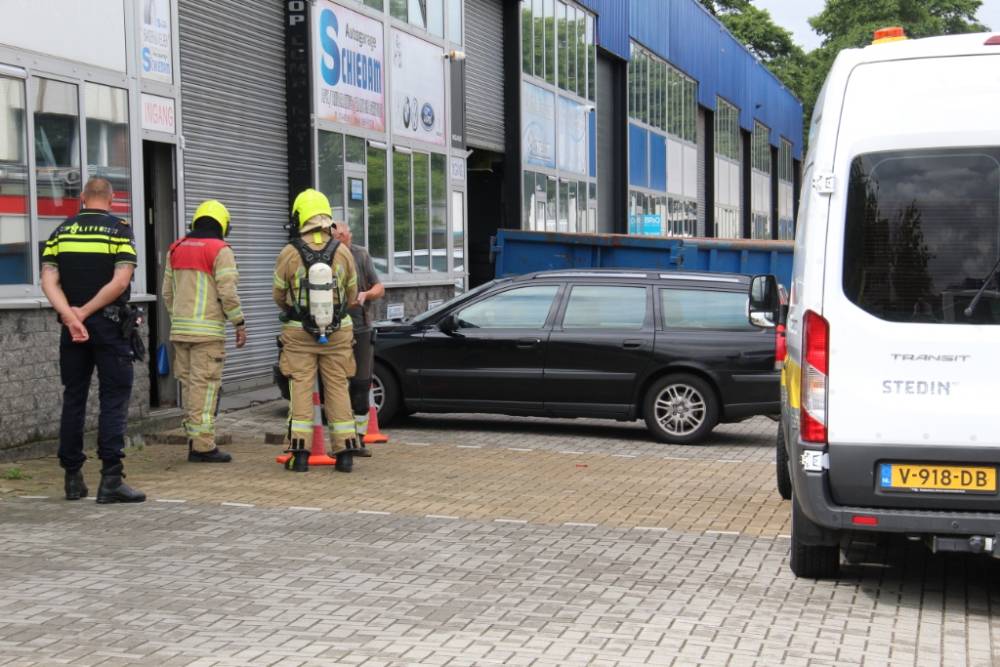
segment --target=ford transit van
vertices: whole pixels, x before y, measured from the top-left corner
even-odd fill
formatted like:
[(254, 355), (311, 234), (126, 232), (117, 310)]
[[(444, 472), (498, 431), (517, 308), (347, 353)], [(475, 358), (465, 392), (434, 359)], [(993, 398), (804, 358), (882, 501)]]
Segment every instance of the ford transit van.
[(1000, 280), (996, 271), (1000, 253), (1000, 34), (976, 34), (910, 40), (892, 34), (871, 46), (840, 52), (819, 97), (809, 132), (786, 325), (787, 354), (782, 371), (782, 408), (777, 447), (779, 489), (792, 497), (791, 568), (798, 577), (836, 576), (840, 565), (840, 543), (848, 530), (904, 534), (936, 551), (975, 552), (1000, 558)]

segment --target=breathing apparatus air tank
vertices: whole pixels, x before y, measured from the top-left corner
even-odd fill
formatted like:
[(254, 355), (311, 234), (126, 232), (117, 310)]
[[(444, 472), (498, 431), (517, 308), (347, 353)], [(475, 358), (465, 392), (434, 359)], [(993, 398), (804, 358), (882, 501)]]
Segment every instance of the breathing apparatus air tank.
[(308, 275), (309, 291), (309, 313), (320, 332), (317, 342), (321, 344), (327, 343), (326, 328), (333, 322), (335, 308), (334, 304), (333, 281), (332, 267), (321, 262), (317, 262), (309, 268)]

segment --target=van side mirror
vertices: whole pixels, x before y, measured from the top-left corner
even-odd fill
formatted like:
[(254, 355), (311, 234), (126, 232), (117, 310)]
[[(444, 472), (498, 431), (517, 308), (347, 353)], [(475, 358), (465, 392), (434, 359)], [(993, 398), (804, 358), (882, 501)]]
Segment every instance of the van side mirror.
[(775, 328), (779, 321), (781, 302), (778, 283), (775, 275), (759, 275), (753, 277), (749, 291), (748, 317), (751, 325), (761, 328)]
[(451, 334), (457, 331), (460, 327), (459, 318), (457, 313), (452, 313), (444, 318), (439, 324), (438, 327), (440, 331), (447, 334)]

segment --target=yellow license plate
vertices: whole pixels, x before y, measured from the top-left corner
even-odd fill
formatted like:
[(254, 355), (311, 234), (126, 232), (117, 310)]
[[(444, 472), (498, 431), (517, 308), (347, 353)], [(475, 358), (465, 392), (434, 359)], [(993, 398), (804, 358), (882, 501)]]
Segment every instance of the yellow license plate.
[(880, 467), (880, 485), (883, 490), (902, 491), (952, 492), (963, 493), (997, 493), (997, 468), (954, 466), (933, 466), (891, 463), (882, 463)]

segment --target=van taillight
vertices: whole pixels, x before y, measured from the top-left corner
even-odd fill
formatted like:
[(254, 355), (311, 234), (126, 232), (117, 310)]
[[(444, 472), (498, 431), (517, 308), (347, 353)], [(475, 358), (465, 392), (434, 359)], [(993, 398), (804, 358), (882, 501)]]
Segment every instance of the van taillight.
[(829, 324), (823, 317), (812, 311), (807, 311), (804, 318), (803, 348), (804, 352), (801, 373), (801, 398), (802, 402), (800, 434), (804, 442), (823, 443), (827, 442), (827, 396), (829, 345)]
[(787, 353), (786, 332), (785, 326), (779, 324), (776, 328), (776, 340), (774, 364), (775, 370), (782, 370)]

